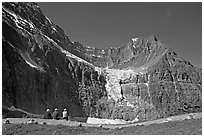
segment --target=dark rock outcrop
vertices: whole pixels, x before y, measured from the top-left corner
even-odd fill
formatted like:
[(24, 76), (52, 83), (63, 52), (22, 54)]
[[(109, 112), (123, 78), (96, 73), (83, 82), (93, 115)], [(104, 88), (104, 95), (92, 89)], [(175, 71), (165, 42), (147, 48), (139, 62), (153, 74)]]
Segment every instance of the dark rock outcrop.
[(54, 109), (56, 107), (61, 111), (65, 106), (72, 116), (84, 117), (89, 116), (103, 118), (116, 118), (130, 120), (137, 118), (141, 121), (150, 120), (188, 112), (198, 112), (202, 111), (202, 73), (200, 68), (196, 68), (189, 62), (180, 57), (173, 51), (158, 40), (154, 35), (147, 38), (133, 38), (131, 44), (123, 47), (102, 50), (82, 45), (78, 42), (72, 42), (60, 27), (56, 25), (45, 16), (43, 14), (36, 3), (3, 3), (2, 9), (2, 92), (3, 106), (8, 107), (13, 106), (32, 113), (41, 114), (48, 108)]
[[(102, 97), (105, 91), (104, 86), (105, 83), (100, 81), (97, 77), (98, 72), (95, 71), (93, 66), (91, 66), (85, 61), (78, 61), (77, 58), (71, 58), (72, 54), (63, 48), (66, 44), (70, 44), (69, 40), (61, 29), (53, 24), (56, 30), (54, 34), (51, 33), (49, 29), (53, 27), (48, 25), (49, 20), (43, 15), (38, 7), (35, 3), (3, 3), (3, 13), (2, 24), (3, 32), (2, 47), (3, 53), (2, 57), (3, 83), (2, 97), (4, 106), (14, 106), (33, 113), (44, 113), (47, 107), (53, 109), (57, 106), (60, 111), (65, 107), (69, 109), (71, 116), (86, 116), (85, 110), (86, 106), (85, 101), (90, 102), (89, 98), (82, 99), (82, 97), (91, 96), (91, 93), (82, 93), (84, 92), (91, 87), (93, 89), (100, 87), (100, 90), (98, 94), (98, 98)], [(93, 75), (94, 80), (89, 76)], [(82, 86), (85, 90), (80, 89)], [(47, 26), (47, 29), (43, 28)], [(86, 94), (88, 95), (81, 95)]]

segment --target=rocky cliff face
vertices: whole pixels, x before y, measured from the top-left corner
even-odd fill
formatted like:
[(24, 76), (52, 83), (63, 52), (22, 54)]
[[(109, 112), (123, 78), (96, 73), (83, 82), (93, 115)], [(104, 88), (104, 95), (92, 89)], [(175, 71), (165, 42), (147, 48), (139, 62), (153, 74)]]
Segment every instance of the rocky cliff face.
[(61, 111), (64, 107), (68, 108), (72, 116), (88, 116), (104, 118), (116, 118), (130, 120), (137, 118), (141, 121), (155, 119), (182, 113), (202, 111), (202, 86), (201, 88), (202, 78), (201, 69), (196, 68), (189, 62), (180, 57), (173, 51), (162, 43), (154, 36), (146, 38), (136, 38), (132, 39), (132, 43), (126, 46), (118, 48), (111, 48), (106, 50), (102, 50), (82, 45), (78, 42), (72, 42), (60, 27), (56, 25), (45, 16), (43, 14), (36, 3), (3, 3), (2, 8), (2, 79), (2, 92), (3, 106), (9, 107), (14, 106), (29, 112), (42, 114), (48, 107), (52, 109), (56, 107)]
[[(3, 29), (2, 44), (3, 56), (2, 54), (3, 61), (2, 65), (3, 73), (3, 87), (2, 94), (4, 106), (14, 106), (33, 113), (43, 113), (47, 107), (51, 108), (58, 107), (60, 110), (66, 107), (70, 110), (71, 115), (76, 116), (84, 116), (90, 112), (84, 113), (87, 108), (87, 104), (91, 101), (91, 97), (100, 98), (105, 94), (105, 87), (104, 76), (100, 75), (93, 65), (66, 50), (68, 48), (72, 46), (72, 43), (60, 28), (43, 15), (38, 6), (34, 3), (3, 3), (3, 12), (2, 23)], [(97, 95), (90, 95), (92, 91), (86, 92), (90, 87), (93, 91), (97, 90)]]
[(107, 82), (106, 87), (108, 84), (108, 95), (117, 102), (114, 107), (111, 117), (116, 118), (121, 118), (127, 120), (132, 120), (136, 117), (140, 120), (150, 120), (188, 112), (189, 113), (194, 112), (201, 111), (202, 101), (202, 89), (201, 85), (202, 81), (201, 72), (200, 72), (188, 62), (177, 56), (176, 53), (169, 50), (163, 55), (159, 61), (152, 65), (147, 68), (146, 71), (118, 70), (110, 70), (107, 75), (109, 78)]

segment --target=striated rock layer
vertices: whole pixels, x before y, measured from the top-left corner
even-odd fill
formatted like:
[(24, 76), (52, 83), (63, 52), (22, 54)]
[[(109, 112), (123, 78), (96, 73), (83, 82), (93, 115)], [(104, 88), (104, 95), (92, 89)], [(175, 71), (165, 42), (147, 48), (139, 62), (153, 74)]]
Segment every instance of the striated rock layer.
[(41, 11), (39, 7), (36, 3), (3, 3), (2, 9), (2, 94), (3, 106), (8, 107), (13, 106), (32, 113), (41, 114), (48, 108), (54, 109), (56, 107), (61, 111), (64, 107), (68, 108), (69, 112), (72, 116), (88, 117), (87, 116), (102, 118), (132, 120), (138, 119), (142, 121), (155, 119), (183, 113), (194, 112), (202, 112), (202, 76), (201, 69), (194, 67), (190, 62), (186, 61), (165, 45), (154, 36), (146, 38), (133, 38), (131, 43), (123, 47), (102, 50), (80, 44), (79, 42), (72, 42), (60, 27), (48, 19)]
[[(86, 61), (65, 50), (66, 45), (71, 44), (71, 42), (61, 29), (57, 26), (51, 23), (48, 18), (45, 17), (35, 3), (3, 3), (2, 25), (3, 31), (2, 41), (3, 59), (2, 67), (3, 73), (3, 88), (2, 92), (3, 104), (5, 106), (14, 106), (33, 113), (43, 113), (48, 107), (52, 109), (56, 107), (60, 110), (66, 107), (70, 110), (71, 115), (76, 116), (84, 116), (89, 115), (87, 104), (89, 104), (92, 98), (97, 99), (101, 98), (105, 93), (105, 89), (104, 76), (100, 75), (95, 69), (95, 67)], [(92, 95), (92, 91), (98, 93)]]

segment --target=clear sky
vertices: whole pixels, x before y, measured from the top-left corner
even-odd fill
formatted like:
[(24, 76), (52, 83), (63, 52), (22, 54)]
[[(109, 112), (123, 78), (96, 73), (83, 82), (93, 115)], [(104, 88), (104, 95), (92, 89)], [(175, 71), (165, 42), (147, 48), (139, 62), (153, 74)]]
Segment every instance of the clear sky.
[(84, 3), (80, 2), (75, 3), (67, 2), (60, 2), (56, 3), (50, 2), (38, 2), (38, 4), (45, 15), (62, 28), (69, 37), (71, 41), (77, 41), (83, 44), (101, 49), (106, 49), (110, 47), (120, 47), (126, 45), (132, 37), (147, 37), (154, 33), (161, 41), (174, 50), (182, 57), (189, 61), (196, 66), (202, 67), (202, 2), (189, 3), (185, 2), (179, 3), (166, 2), (162, 3), (156, 2), (152, 3), (148, 2), (143, 3), (139, 2), (123, 2), (109, 3), (111, 2), (104, 3), (98, 2), (92, 3), (88, 2)]

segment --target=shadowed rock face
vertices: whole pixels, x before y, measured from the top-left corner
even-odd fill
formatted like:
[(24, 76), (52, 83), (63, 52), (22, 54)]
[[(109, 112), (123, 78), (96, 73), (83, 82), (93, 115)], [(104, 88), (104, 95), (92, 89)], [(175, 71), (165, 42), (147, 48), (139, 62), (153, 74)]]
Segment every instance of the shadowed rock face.
[(104, 79), (92, 65), (82, 59), (78, 58), (69, 52), (65, 50), (71, 42), (61, 29), (48, 20), (42, 13), (35, 3), (3, 3), (3, 12), (2, 23), (3, 27), (2, 47), (3, 53), (2, 57), (3, 62), (2, 70), (3, 68), (3, 88), (2, 93), (4, 106), (14, 106), (33, 113), (44, 113), (47, 107), (54, 109), (56, 106), (60, 110), (66, 107), (70, 110), (71, 115), (76, 116), (86, 116), (86, 107), (92, 97), (91, 92), (85, 92), (91, 87), (93, 91), (97, 90), (98, 94), (93, 96), (98, 99), (102, 97), (105, 93), (105, 84)]
[(189, 62), (180, 57), (173, 51), (162, 43), (154, 36), (146, 38), (134, 38), (130, 44), (123, 47), (102, 50), (82, 45), (78, 42), (72, 42), (60, 27), (56, 25), (45, 16), (43, 14), (36, 3), (3, 3), (2, 8), (2, 84), (2, 92), (3, 106), (9, 107), (13, 106), (32, 113), (42, 114), (48, 108), (54, 109), (56, 106), (60, 111), (65, 107), (69, 109), (69, 113), (73, 116), (90, 116), (104, 118), (116, 118), (130, 120), (137, 118), (141, 121), (146, 120), (150, 120), (188, 112), (198, 112), (202, 111), (202, 89), (201, 85), (202, 81), (202, 76), (201, 69), (195, 67)]

